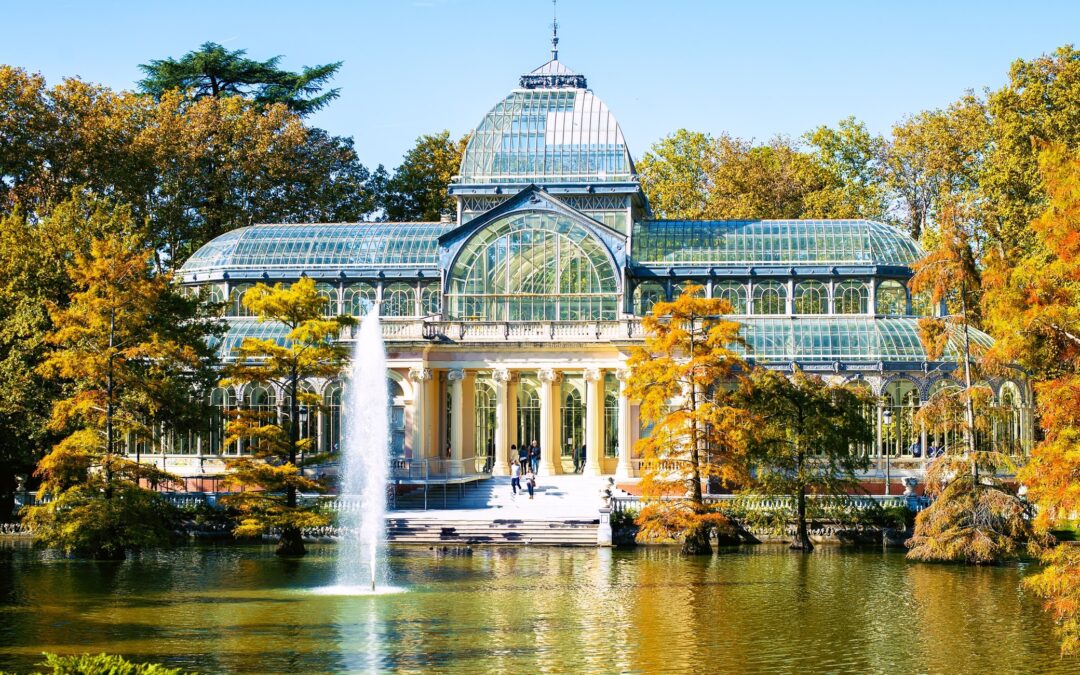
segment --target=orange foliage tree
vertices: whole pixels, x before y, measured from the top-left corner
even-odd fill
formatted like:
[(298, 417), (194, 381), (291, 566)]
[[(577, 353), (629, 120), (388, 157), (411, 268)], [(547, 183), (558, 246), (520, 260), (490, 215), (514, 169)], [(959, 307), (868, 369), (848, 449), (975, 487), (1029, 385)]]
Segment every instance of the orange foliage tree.
[(644, 347), (636, 349), (628, 361), (630, 372), (627, 394), (640, 402), (641, 421), (653, 425), (651, 434), (637, 443), (643, 457), (642, 485), (644, 502), (638, 522), (645, 537), (682, 537), (684, 552), (694, 554), (711, 553), (710, 532), (717, 527), (731, 535), (735, 527), (727, 516), (705, 505), (702, 483), (713, 481), (730, 485), (746, 481), (743, 411), (733, 405), (735, 379), (748, 368), (733, 349), (741, 343), (739, 324), (723, 317), (733, 309), (726, 300), (704, 298), (701, 286), (690, 286), (676, 301), (656, 303), (643, 323), (647, 336)]

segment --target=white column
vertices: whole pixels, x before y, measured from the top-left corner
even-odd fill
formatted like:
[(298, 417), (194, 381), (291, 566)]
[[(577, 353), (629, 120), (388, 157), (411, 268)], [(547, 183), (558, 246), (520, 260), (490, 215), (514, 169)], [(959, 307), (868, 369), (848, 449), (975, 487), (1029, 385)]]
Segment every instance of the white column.
[[(450, 389), (451, 407), (451, 416), (449, 434), (449, 442), (451, 446), (451, 454), (450, 459), (461, 460), (465, 442), (465, 433), (463, 382), (466, 373), (460, 369), (453, 369), (448, 372), (448, 385)], [(446, 451), (440, 451), (439, 458), (446, 459)]]
[(627, 479), (632, 476), (629, 419), (629, 400), (626, 392), (629, 375), (629, 370), (621, 369), (615, 372), (619, 383), (618, 394), (618, 430), (617, 439), (618, 461), (616, 471), (616, 478)]
[(492, 475), (497, 476), (504, 476), (509, 475), (508, 451), (510, 432), (509, 428), (511, 421), (509, 407), (509, 390), (510, 372), (505, 369), (497, 369), (492, 372), (492, 378), (495, 384), (496, 392), (496, 415), (494, 459)]
[(409, 378), (413, 383), (414, 395), (413, 399), (412, 458), (417, 461), (429, 455), (425, 441), (427, 428), (429, 423), (427, 417), (427, 382), (433, 377), (429, 368), (415, 367), (409, 370)]
[(584, 376), (586, 392), (586, 427), (585, 431), (586, 457), (583, 475), (598, 476), (602, 474), (600, 459), (602, 452), (603, 407), (604, 402), (603, 389), (603, 372), (594, 368), (584, 370)]
[(540, 391), (540, 437), (541, 457), (539, 471), (540, 475), (554, 475), (560, 473), (560, 451), (555, 424), (555, 419), (558, 409), (554, 386), (560, 379), (559, 373), (551, 369), (541, 369), (537, 374), (541, 384)]

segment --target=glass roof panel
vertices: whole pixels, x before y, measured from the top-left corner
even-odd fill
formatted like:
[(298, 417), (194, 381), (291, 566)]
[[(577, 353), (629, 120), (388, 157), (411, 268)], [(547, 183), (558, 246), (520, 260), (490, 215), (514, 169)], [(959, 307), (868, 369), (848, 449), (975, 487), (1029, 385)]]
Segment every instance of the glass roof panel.
[(626, 182), (633, 179), (635, 170), (620, 127), (607, 106), (589, 90), (582, 88), (539, 88), (515, 90), (488, 113), (475, 130), (465, 150), (460, 173), (460, 184), (583, 182)]
[(309, 224), (259, 225), (237, 229), (222, 235), (204, 245), (182, 266), (181, 273), (185, 275), (200, 272), (230, 270), (273, 270), (282, 268), (308, 270), (365, 267), (391, 268), (412, 267), (436, 267), (438, 263), (438, 237), (452, 229), (454, 224), (434, 223), (347, 223), (343, 224)]
[(657, 220), (634, 223), (631, 256), (635, 262), (645, 264), (876, 264), (908, 266), (923, 256), (923, 251), (916, 242), (899, 229), (878, 222), (863, 220), (765, 220), (699, 221)]

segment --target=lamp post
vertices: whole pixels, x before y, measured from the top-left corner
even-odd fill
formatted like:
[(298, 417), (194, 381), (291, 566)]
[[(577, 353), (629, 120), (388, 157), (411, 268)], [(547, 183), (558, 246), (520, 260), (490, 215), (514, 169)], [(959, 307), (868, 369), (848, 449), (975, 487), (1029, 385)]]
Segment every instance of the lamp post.
[[(891, 474), (891, 454), (888, 450), (888, 440), (884, 444), (883, 451), (885, 466), (885, 495), (888, 496), (891, 494), (890, 488)], [(890, 408), (886, 407), (883, 412), (883, 426), (887, 428), (891, 426), (892, 418), (892, 412)]]
[[(300, 406), (297, 411), (299, 427), (297, 437), (300, 438), (305, 438), (308, 436), (301, 436), (307, 427), (309, 411), (307, 406)], [(304, 452), (301, 450), (300, 459), (300, 469), (302, 474), (304, 463)]]

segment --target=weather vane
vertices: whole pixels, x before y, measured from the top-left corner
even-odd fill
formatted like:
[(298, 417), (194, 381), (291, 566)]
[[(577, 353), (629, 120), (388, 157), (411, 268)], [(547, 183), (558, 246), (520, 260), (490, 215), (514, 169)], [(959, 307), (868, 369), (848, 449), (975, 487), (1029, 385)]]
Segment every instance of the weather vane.
[(553, 19), (552, 28), (553, 32), (552, 39), (552, 60), (558, 60), (558, 43), (559, 41), (557, 33), (558, 28), (557, 15), (557, 0), (552, 0), (553, 6)]

